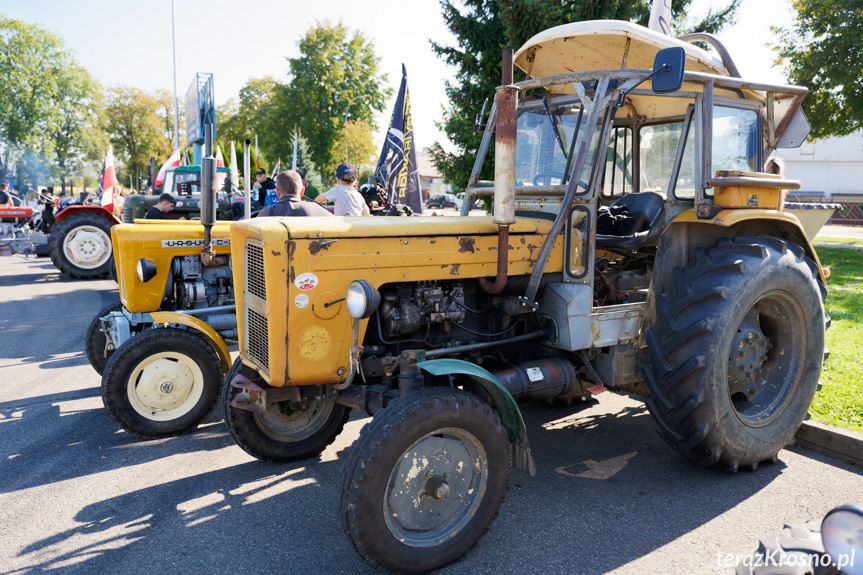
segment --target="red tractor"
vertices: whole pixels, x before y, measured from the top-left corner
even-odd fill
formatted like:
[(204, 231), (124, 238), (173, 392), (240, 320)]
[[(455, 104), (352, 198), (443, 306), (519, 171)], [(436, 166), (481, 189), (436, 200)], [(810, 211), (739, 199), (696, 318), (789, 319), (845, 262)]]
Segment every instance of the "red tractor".
[(59, 210), (54, 217), (55, 221), (51, 227), (48, 239), (48, 252), (55, 266), (63, 273), (77, 279), (91, 279), (107, 277), (110, 273), (113, 256), (111, 240), (111, 227), (122, 222), (111, 212), (97, 203), (88, 205), (86, 191), (76, 202)]

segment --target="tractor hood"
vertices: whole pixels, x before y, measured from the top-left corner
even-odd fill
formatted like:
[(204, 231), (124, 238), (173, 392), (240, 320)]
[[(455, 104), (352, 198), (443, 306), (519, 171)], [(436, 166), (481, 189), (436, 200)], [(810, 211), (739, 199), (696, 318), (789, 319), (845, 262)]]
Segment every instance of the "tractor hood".
[[(405, 218), (348, 216), (327, 218), (319, 217), (285, 218), (274, 218), (266, 225), (273, 225), (277, 222), (288, 230), (288, 237), (293, 240), (330, 238), (415, 237), (449, 235), (497, 235), (498, 227), (493, 221), (491, 216), (483, 217), (448, 217), (418, 216)], [(518, 218), (510, 228), (511, 234), (536, 232), (541, 223), (535, 219)], [(264, 224), (259, 219), (256, 224)]]

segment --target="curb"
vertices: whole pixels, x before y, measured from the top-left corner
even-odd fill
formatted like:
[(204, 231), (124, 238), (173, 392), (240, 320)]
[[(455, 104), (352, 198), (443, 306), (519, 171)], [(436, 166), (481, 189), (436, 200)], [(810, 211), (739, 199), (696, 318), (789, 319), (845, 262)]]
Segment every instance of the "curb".
[(816, 247), (837, 248), (845, 248), (859, 250), (863, 250), (863, 245), (848, 244), (844, 244), (826, 243), (817, 242), (812, 245)]
[(831, 426), (813, 421), (804, 421), (796, 433), (797, 446), (855, 465), (863, 467), (863, 434)]

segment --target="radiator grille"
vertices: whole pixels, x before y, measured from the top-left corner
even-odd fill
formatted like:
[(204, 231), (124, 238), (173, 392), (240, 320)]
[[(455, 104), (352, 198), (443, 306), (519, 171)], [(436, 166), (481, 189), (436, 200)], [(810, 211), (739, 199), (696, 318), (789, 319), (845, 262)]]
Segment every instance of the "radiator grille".
[(120, 279), (120, 285), (121, 299), (124, 303), (127, 302), (127, 299), (125, 283), (125, 275), (121, 266), (119, 271)]
[(265, 369), (269, 371), (268, 325), (268, 319), (250, 308), (246, 308), (246, 314), (247, 352), (252, 360)]
[(258, 298), (262, 301), (266, 301), (266, 294), (263, 252), (262, 246), (248, 241), (245, 245), (246, 254), (245, 269), (245, 279), (246, 291)]

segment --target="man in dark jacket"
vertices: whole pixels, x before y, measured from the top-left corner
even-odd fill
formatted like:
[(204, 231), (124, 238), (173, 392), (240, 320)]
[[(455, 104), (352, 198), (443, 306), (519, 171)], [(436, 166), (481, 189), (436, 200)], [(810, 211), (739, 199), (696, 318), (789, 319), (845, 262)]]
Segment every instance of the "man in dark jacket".
[(158, 203), (146, 212), (145, 219), (165, 219), (163, 214), (172, 212), (176, 200), (171, 194), (166, 192), (160, 195)]
[(301, 199), (304, 189), (301, 176), (296, 172), (289, 169), (278, 174), (276, 178), (276, 191), (279, 197), (279, 202), (266, 207), (260, 212), (258, 217), (275, 216), (332, 216), (329, 211), (313, 202), (308, 202)]

